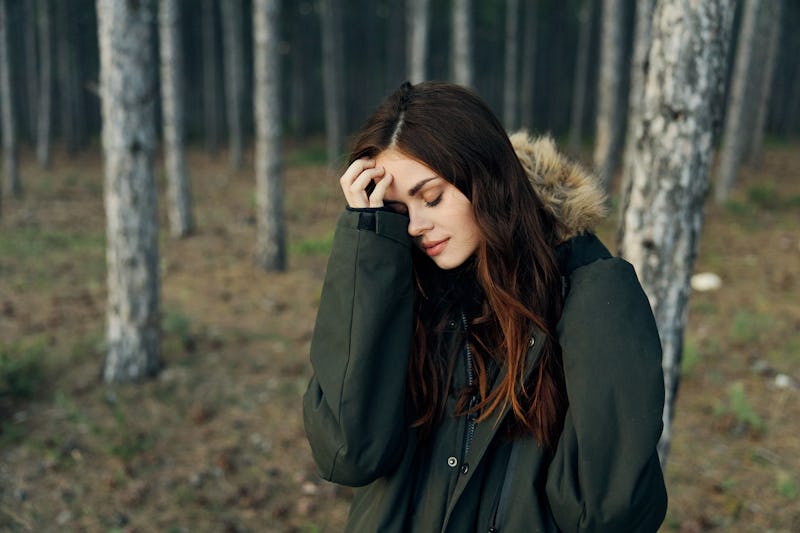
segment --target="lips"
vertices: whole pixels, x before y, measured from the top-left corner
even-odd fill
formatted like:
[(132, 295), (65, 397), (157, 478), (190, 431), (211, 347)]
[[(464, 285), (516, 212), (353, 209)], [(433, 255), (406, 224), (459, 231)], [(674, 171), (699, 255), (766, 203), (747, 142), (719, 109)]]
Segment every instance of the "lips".
[(429, 242), (427, 243), (423, 242), (422, 247), (425, 252), (428, 256), (433, 257), (440, 254), (445, 248), (449, 238), (446, 238), (439, 241)]

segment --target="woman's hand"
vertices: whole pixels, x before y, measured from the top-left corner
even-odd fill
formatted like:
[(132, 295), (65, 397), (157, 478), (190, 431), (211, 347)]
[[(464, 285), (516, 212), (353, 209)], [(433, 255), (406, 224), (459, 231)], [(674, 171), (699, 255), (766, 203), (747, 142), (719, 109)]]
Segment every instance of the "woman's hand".
[[(368, 158), (362, 158), (353, 162), (340, 179), (340, 184), (348, 205), (352, 208), (382, 207), (385, 192), (392, 181), (392, 176), (383, 167), (377, 166), (374, 159)], [(371, 192), (367, 189), (374, 183), (374, 188)]]

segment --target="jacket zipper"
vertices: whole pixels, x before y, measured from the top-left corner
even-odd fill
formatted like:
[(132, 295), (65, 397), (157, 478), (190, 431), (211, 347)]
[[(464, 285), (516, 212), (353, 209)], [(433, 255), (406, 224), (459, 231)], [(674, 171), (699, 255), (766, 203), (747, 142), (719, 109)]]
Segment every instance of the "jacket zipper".
[[(467, 337), (468, 329), (468, 324), (466, 316), (462, 309), (461, 316), (465, 340), (466, 374), (468, 386), (472, 386), (474, 381), (473, 364), (472, 366), (473, 358), (468, 343)], [(462, 459), (461, 461), (463, 466), (465, 460), (475, 433), (476, 420), (476, 413), (468, 412), (467, 417), (467, 425), (465, 431)], [(470, 410), (477, 404), (479, 399), (477, 395), (473, 393), (470, 398), (469, 406), (468, 410)]]

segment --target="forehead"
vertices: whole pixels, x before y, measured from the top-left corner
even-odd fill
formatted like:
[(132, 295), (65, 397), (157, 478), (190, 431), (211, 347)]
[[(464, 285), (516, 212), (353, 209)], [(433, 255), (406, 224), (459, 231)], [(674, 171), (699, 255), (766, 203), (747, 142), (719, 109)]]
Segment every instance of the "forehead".
[(394, 181), (389, 189), (399, 190), (405, 193), (419, 182), (432, 177), (438, 177), (437, 173), (422, 163), (396, 150), (391, 149), (380, 153), (376, 158), (376, 165), (384, 167), (394, 178)]

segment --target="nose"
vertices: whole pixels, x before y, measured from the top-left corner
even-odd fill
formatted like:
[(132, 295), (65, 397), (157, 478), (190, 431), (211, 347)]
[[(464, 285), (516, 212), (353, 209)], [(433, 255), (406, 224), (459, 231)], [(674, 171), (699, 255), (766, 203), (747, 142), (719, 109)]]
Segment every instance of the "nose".
[(421, 237), (425, 232), (433, 227), (433, 224), (429, 217), (426, 216), (417, 209), (413, 209), (409, 211), (409, 217), (408, 232), (411, 237)]

